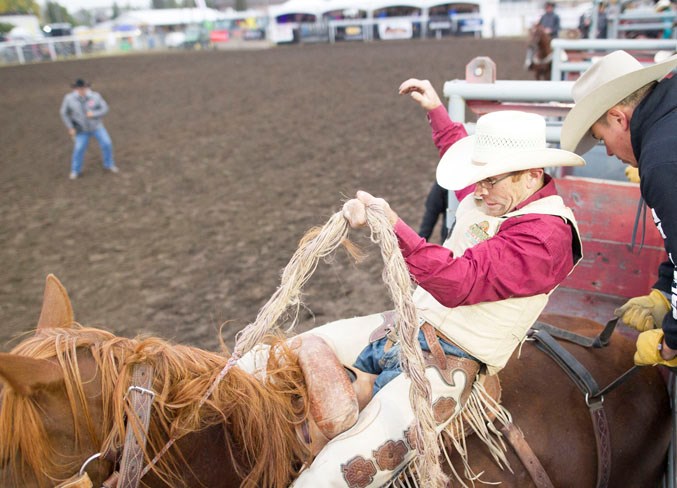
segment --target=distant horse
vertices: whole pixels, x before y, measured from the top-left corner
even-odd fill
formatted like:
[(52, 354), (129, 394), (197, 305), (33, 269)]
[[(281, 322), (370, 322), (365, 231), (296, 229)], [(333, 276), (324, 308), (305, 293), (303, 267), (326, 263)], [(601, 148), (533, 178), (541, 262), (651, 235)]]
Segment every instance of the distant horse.
[[(269, 365), (269, 381), (255, 378), (233, 367), (200, 409), (199, 400), (228, 359), (224, 356), (154, 338), (128, 339), (74, 323), (69, 299), (58, 281), (49, 281), (36, 333), (6, 354), (0, 354), (0, 378), (5, 384), (0, 393), (0, 485), (6, 488), (51, 486), (72, 476), (92, 453), (107, 451), (117, 452), (124, 438), (125, 416), (130, 414), (125, 398), (133, 365), (144, 362), (153, 366), (151, 390), (156, 393), (145, 452), (145, 463), (155, 456), (171, 436), (179, 439), (142, 479), (141, 486), (152, 487), (260, 487), (286, 487), (310, 459), (308, 449), (295, 432), (295, 426), (308, 414), (302, 405), (307, 393), (292, 350), (282, 349), (283, 358)], [(551, 359), (527, 342), (502, 371), (503, 402), (556, 487), (596, 487), (598, 460), (590, 415), (583, 396)], [(670, 434), (670, 409), (664, 382), (656, 368), (645, 368), (605, 398), (604, 406), (609, 422), (611, 472), (608, 486), (654, 487), (661, 480)], [(632, 364), (633, 343), (616, 332), (607, 348), (592, 350), (573, 345), (566, 346), (602, 385), (611, 382)], [(472, 436), (467, 439), (469, 464), (486, 481), (502, 481), (501, 487), (525, 488), (534, 485), (522, 464), (510, 450), (508, 454), (513, 473), (498, 468), (482, 443)], [(554, 316), (543, 317), (550, 323), (577, 333), (596, 334), (600, 325), (585, 319)], [(114, 471), (114, 462), (107, 458), (89, 464), (87, 471), (96, 487)]]
[(541, 25), (536, 24), (529, 30), (529, 41), (527, 50), (526, 65), (528, 70), (533, 71), (536, 80), (550, 80), (551, 76), (553, 51), (551, 45), (551, 36)]

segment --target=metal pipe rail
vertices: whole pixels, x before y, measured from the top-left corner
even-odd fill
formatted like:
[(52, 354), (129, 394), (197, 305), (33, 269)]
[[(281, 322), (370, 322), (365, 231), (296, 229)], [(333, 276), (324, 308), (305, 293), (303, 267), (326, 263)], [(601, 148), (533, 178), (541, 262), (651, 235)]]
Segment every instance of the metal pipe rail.
[(46, 47), (49, 58), (53, 61), (65, 56), (55, 46), (68, 47), (64, 50), (69, 56), (82, 57), (83, 55), (82, 44), (89, 41), (104, 42), (111, 40), (118, 41), (121, 39), (138, 38), (141, 33), (138, 30), (130, 32), (114, 32), (102, 34), (96, 34), (52, 37), (23, 41), (9, 41), (0, 43), (0, 56), (4, 56), (7, 53), (15, 54), (16, 60), (19, 64), (26, 64), (27, 60), (23, 50), (25, 49)]
[[(473, 83), (458, 79), (445, 82), (443, 89), (444, 96), (448, 98), (448, 111), (452, 120), (466, 122), (466, 105), (474, 102), (478, 106), (503, 105), (504, 109), (509, 108), (535, 112), (544, 115), (552, 115), (561, 116), (565, 115), (573, 104), (571, 90), (574, 82), (570, 81), (551, 82), (524, 80), (498, 80), (492, 83)], [(546, 135), (549, 142), (559, 143), (560, 123), (550, 119)], [(480, 102), (490, 102), (484, 104)]]
[(551, 44), (553, 51), (553, 57), (551, 77), (551, 81), (560, 81), (564, 74), (572, 72), (582, 73), (591, 66), (592, 61), (568, 61), (566, 52), (596, 52), (600, 56), (616, 50), (637, 51), (646, 51), (654, 54), (660, 50), (677, 51), (677, 39), (553, 39)]
[[(609, 37), (617, 37), (621, 31), (625, 32), (655, 30), (661, 30), (674, 25), (674, 22), (677, 17), (676, 13), (671, 11), (665, 12), (639, 12), (627, 11), (621, 14), (609, 17)], [(673, 31), (673, 38), (675, 33)]]

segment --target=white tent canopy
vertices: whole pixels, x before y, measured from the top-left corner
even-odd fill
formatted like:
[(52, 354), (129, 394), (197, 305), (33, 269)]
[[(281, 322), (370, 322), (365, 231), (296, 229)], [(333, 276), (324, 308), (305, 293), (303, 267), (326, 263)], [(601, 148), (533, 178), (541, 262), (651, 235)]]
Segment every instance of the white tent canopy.
[(296, 13), (320, 16), (324, 13), (339, 10), (354, 9), (372, 12), (375, 10), (391, 7), (408, 7), (419, 8), (424, 10), (430, 7), (451, 3), (470, 4), (481, 5), (481, 0), (454, 1), (436, 0), (288, 0), (287, 2), (269, 7), (269, 11), (270, 17), (275, 18), (281, 15), (296, 14)]
[(140, 26), (167, 26), (198, 23), (206, 21), (215, 21), (228, 18), (225, 13), (214, 9), (190, 8), (183, 8), (181, 9), (161, 9), (133, 10), (125, 12), (114, 20), (115, 24), (120, 25), (122, 24)]

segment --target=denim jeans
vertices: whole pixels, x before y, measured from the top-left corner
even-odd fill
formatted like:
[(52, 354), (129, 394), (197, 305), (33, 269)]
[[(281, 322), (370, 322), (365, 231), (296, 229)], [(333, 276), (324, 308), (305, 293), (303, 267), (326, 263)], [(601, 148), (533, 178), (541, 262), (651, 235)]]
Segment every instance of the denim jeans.
[[(375, 381), (373, 391), (374, 395), (389, 382), (398, 376), (402, 371), (399, 359), (400, 347), (399, 343), (394, 344), (388, 351), (384, 351), (385, 346), (388, 339), (385, 337), (381, 339), (371, 343), (363, 349), (354, 364), (355, 367), (365, 372), (378, 375)], [(477, 361), (478, 360), (456, 346), (447, 342), (442, 339), (438, 340), (445, 354), (459, 357), (472, 359)], [(431, 351), (421, 330), (419, 331), (418, 340), (423, 351)]]
[(89, 141), (92, 136), (96, 138), (102, 151), (103, 163), (104, 167), (108, 169), (115, 166), (113, 157), (112, 142), (110, 136), (103, 125), (93, 131), (77, 133), (75, 137), (75, 143), (72, 156), (71, 171), (80, 174), (82, 170), (83, 161), (86, 150), (89, 144)]

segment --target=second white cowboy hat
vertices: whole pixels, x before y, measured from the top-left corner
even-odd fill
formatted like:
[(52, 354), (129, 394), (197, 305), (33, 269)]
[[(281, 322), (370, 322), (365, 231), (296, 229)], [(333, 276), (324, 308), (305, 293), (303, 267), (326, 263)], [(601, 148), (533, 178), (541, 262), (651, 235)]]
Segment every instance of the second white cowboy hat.
[(590, 129), (604, 113), (626, 97), (650, 82), (660, 80), (677, 66), (677, 54), (658, 63), (645, 67), (631, 55), (624, 51), (618, 50), (605, 56), (591, 66), (573, 85), (572, 94), (575, 105), (567, 115), (563, 124), (561, 134), (561, 147), (582, 155), (597, 143), (590, 133)]
[(451, 190), (459, 190), (486, 178), (515, 171), (554, 166), (580, 166), (585, 164), (584, 159), (572, 152), (546, 147), (546, 124), (543, 117), (536, 114), (518, 111), (499, 111), (484, 115), (478, 119), (475, 130), (475, 134), (464, 138), (452, 145), (444, 154), (437, 167), (437, 180), (441, 187)]

